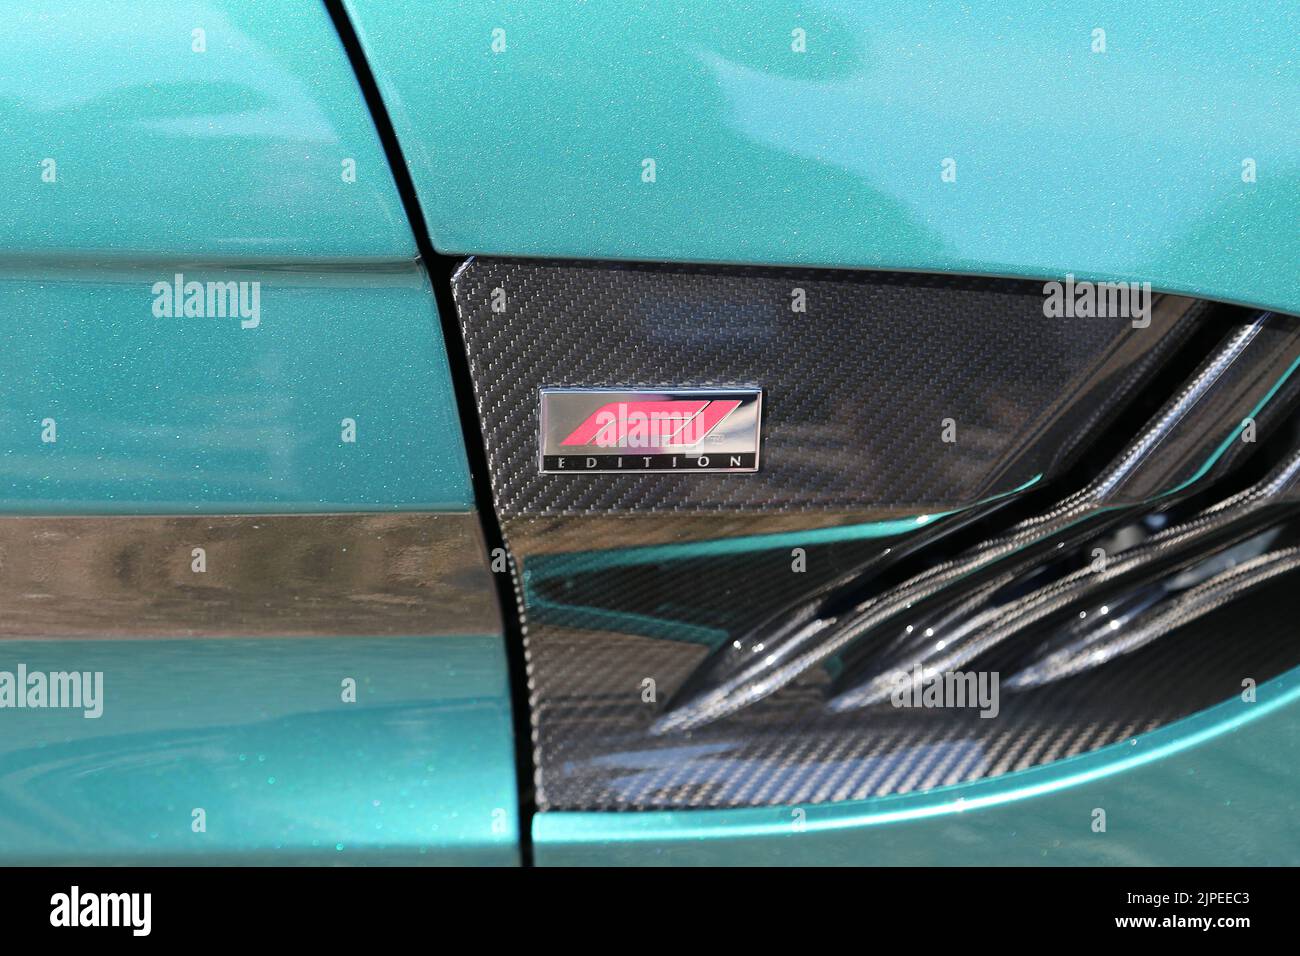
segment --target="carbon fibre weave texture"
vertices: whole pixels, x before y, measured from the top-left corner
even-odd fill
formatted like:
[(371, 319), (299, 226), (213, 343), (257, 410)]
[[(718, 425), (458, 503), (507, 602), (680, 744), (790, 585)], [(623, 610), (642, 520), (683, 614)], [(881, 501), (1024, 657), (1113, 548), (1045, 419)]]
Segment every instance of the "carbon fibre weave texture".
[[(651, 708), (619, 699), (615, 689), (631, 686), (633, 694), (644, 674), (656, 673), (671, 681), (685, 675), (702, 654), (662, 641), (627, 635), (548, 629), (543, 639), (549, 644), (538, 674), (541, 713), (539, 806), (545, 810), (610, 810), (785, 805), (866, 798), (926, 790), (1024, 769), (1119, 742), (1240, 694), (1242, 674), (1263, 681), (1298, 663), (1286, 620), (1295, 614), (1294, 584), (1285, 582), (1266, 597), (1274, 608), (1241, 619), (1241, 607), (1229, 608), (1178, 635), (1179, 653), (1158, 642), (1115, 669), (1094, 671), (1065, 683), (1014, 696), (1004, 693), (997, 719), (981, 719), (977, 711), (899, 710), (886, 704), (854, 715), (830, 716), (821, 711), (820, 685), (812, 679), (756, 706), (751, 712), (677, 738), (655, 738), (646, 733)], [(1224, 641), (1240, 627), (1257, 628), (1246, 641)], [(558, 681), (565, 693), (550, 693)]]
[[(823, 710), (823, 693), (833, 673), (813, 671), (775, 696), (724, 720), (684, 734), (652, 736), (648, 725), (716, 640), (738, 632), (803, 587), (830, 576), (878, 546), (860, 541), (808, 549), (808, 580), (789, 573), (788, 551), (757, 552), (724, 560), (700, 559), (553, 577), (544, 558), (529, 570), (530, 636), (539, 805), (544, 809), (621, 809), (789, 804), (865, 798), (935, 788), (1022, 769), (1116, 743), (1236, 695), (1245, 676), (1261, 681), (1300, 663), (1300, 647), (1288, 637), (1290, 616), (1296, 611), (1294, 586), (1273, 585), (1243, 604), (1208, 616), (1179, 634), (1112, 665), (1028, 693), (1001, 692), (997, 717), (981, 718), (976, 710), (897, 709), (888, 704), (838, 716)], [(976, 669), (1014, 671), (1014, 653), (993, 655)], [(657, 703), (643, 697), (646, 679), (654, 679)]]
[[(470, 360), (498, 512), (502, 518), (567, 514), (735, 511), (772, 513), (841, 509), (903, 514), (948, 509), (1013, 489), (1058, 465), (1099, 420), (1104, 419), (1172, 340), (1184, 315), (1173, 309), (1158, 313), (1150, 328), (1135, 329), (1128, 318), (1046, 319), (1042, 283), (989, 279), (823, 271), (479, 259), (468, 261), (452, 280)], [(545, 475), (537, 469), (539, 387), (610, 387), (758, 386), (764, 390), (763, 467), (755, 475)], [(957, 441), (937, 440), (946, 420), (954, 422)], [(802, 290), (807, 311), (793, 311), (795, 289)]]
[[(1053, 687), (1004, 697), (998, 719), (981, 719), (976, 711), (871, 709), (832, 715), (822, 705), (836, 662), (738, 714), (685, 734), (651, 735), (648, 725), (710, 649), (891, 542), (852, 537), (807, 548), (808, 572), (791, 575), (789, 546), (715, 556), (680, 554), (623, 566), (600, 559), (649, 543), (699, 541), (691, 522), (734, 535), (770, 533), (777, 520), (821, 525), (830, 513), (864, 521), (961, 507), (1057, 470), (1128, 402), (1202, 314), (1202, 304), (1168, 298), (1149, 330), (1133, 329), (1127, 320), (1048, 321), (1044, 317), (1042, 283), (866, 273), (478, 259), (464, 265), (452, 283), (468, 351), (499, 518), (518, 566), (526, 631), (538, 805), (542, 810), (683, 808), (788, 804), (872, 797), (958, 783), (1067, 757), (1128, 738), (1232, 695), (1244, 670), (1260, 680), (1296, 662), (1283, 637), (1286, 589), (1272, 588), (1249, 641), (1218, 641), (1214, 614), (1191, 631), (1177, 656), (1157, 644), (1109, 672), (1084, 674)], [(647, 387), (742, 386), (764, 388), (763, 465), (758, 475), (542, 475), (537, 467), (537, 390), (542, 387)], [(937, 440), (941, 421), (956, 420), (960, 440), (947, 447)], [(805, 290), (808, 312), (790, 311), (795, 288)], [(647, 531), (656, 516), (668, 533)]]

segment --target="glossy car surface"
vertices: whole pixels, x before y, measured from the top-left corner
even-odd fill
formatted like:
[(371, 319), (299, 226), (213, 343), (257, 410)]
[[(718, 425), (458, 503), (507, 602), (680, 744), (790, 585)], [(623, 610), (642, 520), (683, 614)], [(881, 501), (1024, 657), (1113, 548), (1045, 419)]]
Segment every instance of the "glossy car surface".
[[(1236, 14), (1164, 1), (1143, 7), (1094, 1), (1065, 13), (1017, 2), (963, 8), (841, 3), (710, 6), (426, 3), (367, 0), (274, 6), (214, 0), (133, 4), (131, 16), (81, 2), (8, 10), (0, 27), (0, 311), (0, 613), (0, 670), (102, 672), (104, 712), (0, 709), (0, 859), (7, 863), (890, 864), (1094, 864), (1295, 863), (1300, 738), (1297, 670), (1169, 724), (1081, 755), (959, 785), (857, 800), (710, 809), (535, 810), (515, 590), (500, 558), (488, 459), (483, 453), (446, 267), (472, 256), (861, 269), (1041, 280), (1065, 276), (1150, 283), (1154, 290), (1299, 315), (1300, 91), (1294, 72), (1300, 10), (1280, 1)], [(159, 315), (157, 285), (259, 283), (259, 315)], [(657, 560), (798, 546), (806, 532), (648, 540)], [(598, 537), (555, 560), (617, 567), (630, 549)], [(859, 539), (899, 531), (890, 518), (853, 524)], [(1090, 828), (1094, 808), (1108, 807), (1108, 832)]]

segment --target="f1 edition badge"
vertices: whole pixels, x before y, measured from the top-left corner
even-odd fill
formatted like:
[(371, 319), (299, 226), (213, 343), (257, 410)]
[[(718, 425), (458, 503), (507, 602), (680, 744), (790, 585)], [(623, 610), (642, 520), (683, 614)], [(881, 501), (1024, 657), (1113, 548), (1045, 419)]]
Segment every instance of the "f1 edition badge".
[(755, 388), (646, 390), (545, 388), (540, 390), (540, 470), (545, 473), (608, 472), (754, 472), (758, 470), (762, 392)]

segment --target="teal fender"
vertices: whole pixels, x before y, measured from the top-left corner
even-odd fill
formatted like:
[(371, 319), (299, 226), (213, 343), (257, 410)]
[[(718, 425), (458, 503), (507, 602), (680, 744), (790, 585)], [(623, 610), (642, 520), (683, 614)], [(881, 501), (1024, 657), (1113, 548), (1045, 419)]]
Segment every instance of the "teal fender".
[[(1300, 256), (1300, 90), (1293, 67), (1300, 9), (1279, 1), (1234, 14), (1164, 0), (1140, 6), (1100, 0), (1066, 11), (1020, 1), (972, 4), (751, 3), (735, 5), (438, 4), (345, 0), (406, 156), (435, 248), (444, 253), (802, 265), (1148, 282), (1157, 290), (1300, 313)], [(1297, 677), (1294, 672), (1261, 686), (1259, 703), (1232, 702), (1128, 742), (1068, 761), (945, 791), (859, 803), (721, 811), (538, 814), (532, 826), (538, 863), (1083, 863), (1294, 862), (1300, 852), (1296, 837)], [(1092, 833), (1089, 814), (1097, 806), (1112, 806), (1110, 835)]]
[[(434, 245), (441, 252), (817, 265), (1018, 276), (1148, 281), (1158, 290), (1300, 312), (1294, 264), (1300, 260), (1300, 92), (1294, 61), (1300, 9), (1285, 0), (1266, 0), (1240, 12), (1167, 0), (1138, 5), (1098, 0), (1064, 10), (1025, 0), (984, 0), (971, 4), (756, 2), (683, 6), (658, 3), (427, 4), (414, 0), (347, 0), (415, 181)], [(805, 53), (793, 51), (795, 30), (803, 31)]]
[[(6, 710), (0, 745), (0, 858), (7, 864), (440, 864), (513, 865), (519, 860), (513, 742), (503, 648), (495, 635), (463, 636), (366, 638), (5, 641), (0, 647), (5, 671), (22, 662), (30, 672), (72, 670), (103, 673), (103, 713), (88, 718), (81, 710)], [(355, 681), (356, 701), (343, 702), (342, 677)]]
[[(0, 33), (0, 310), (6, 326), (0, 364), (0, 524), (15, 517), (354, 512), (473, 512), (475, 500), (435, 302), (390, 169), (348, 58), (324, 7), (219, 0), (195, 8), (159, 2), (136, 5), (130, 13), (82, 2), (6, 10)], [(103, 674), (102, 710), (0, 709), (0, 861), (9, 862), (214, 862), (517, 863), (519, 829), (509, 691), (500, 628), (450, 633), (432, 608), (429, 635), (232, 638), (207, 630), (126, 640), (132, 620), (103, 634), (34, 641), (1, 627), (0, 672), (69, 670)], [(245, 282), (247, 309), (197, 317), (177, 308), (192, 283)], [(86, 576), (135, 581), (139, 554), (88, 547), (85, 560), (118, 562)], [(177, 541), (176, 554), (187, 575), (191, 541)], [(305, 563), (334, 561), (327, 540)], [(469, 578), (482, 554), (462, 555)]]

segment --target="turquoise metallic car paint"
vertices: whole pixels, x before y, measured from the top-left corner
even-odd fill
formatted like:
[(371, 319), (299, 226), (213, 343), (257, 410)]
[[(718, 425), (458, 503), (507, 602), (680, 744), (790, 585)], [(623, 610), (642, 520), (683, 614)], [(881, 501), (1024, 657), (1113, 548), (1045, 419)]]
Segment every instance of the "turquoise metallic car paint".
[[(0, 472), (0, 514), (130, 514), (407, 511), (467, 511), (475, 503), (433, 294), (383, 150), (342, 43), (322, 5), (212, 1), (11, 5), (0, 19)], [(86, 720), (79, 711), (0, 708), (0, 862), (517, 863), (520, 856), (514, 746), (502, 636), (489, 630), (452, 636), (220, 639), (0, 641), (0, 669), (104, 671), (104, 716)], [(245, 329), (239, 317), (158, 317), (153, 286), (180, 273), (188, 280), (260, 282), (260, 321)], [(345, 676), (359, 684), (356, 704), (340, 699)], [(342, 441), (343, 418), (356, 420), (356, 443)], [(193, 831), (192, 809), (206, 810), (206, 833)], [(57, 441), (41, 441), (47, 418), (55, 420)], [(465, 554), (466, 568), (483, 559), (480, 546)]]
[[(416, 248), (383, 151), (345, 52), (324, 7), (315, 3), (270, 4), (236, 0), (140, 0), (127, 4), (80, 2), (6, 4), (0, 28), (0, 255), (94, 253), (177, 257), (274, 257), (415, 258)], [(345, 182), (343, 160), (355, 161), (355, 182)], [(194, 52), (194, 30), (203, 30), (204, 52)], [(46, 160), (53, 160), (51, 183)]]
[[(788, 264), (1145, 281), (1160, 290), (1300, 312), (1295, 266), (1300, 255), (1300, 92), (1296, 61), (1300, 6), (1281, 0), (1236, 9), (1215, 4), (1092, 2), (1068, 9), (1021, 0), (984, 0), (970, 5), (854, 2), (709, 4), (536, 2), (525, 5), (346, 0), (410, 167), (434, 244), (441, 252)], [(806, 30), (807, 53), (790, 49), (795, 28)], [(1106, 52), (1092, 53), (1094, 28), (1105, 29)], [(956, 160), (956, 182), (941, 180), (941, 163)], [(1245, 159), (1255, 160), (1257, 182), (1243, 182)], [(655, 159), (655, 182), (641, 181), (646, 158)]]
[[(462, 510), (475, 506), (455, 400), (428, 276), (416, 263), (357, 266), (257, 263), (224, 266), (171, 260), (110, 266), (96, 263), (60, 268), (0, 264), (0, 315), (4, 316), (6, 343), (0, 354), (0, 512), (121, 513), (419, 510)], [(155, 317), (153, 283), (172, 282), (178, 272), (188, 281), (260, 281), (260, 322), (247, 329), (239, 317)], [(343, 442), (343, 419), (356, 422), (356, 442)], [(47, 419), (55, 421), (54, 442), (43, 441)]]
[[(499, 635), (466, 635), (457, 637), (260, 640), (8, 641), (0, 643), (0, 671), (103, 671), (102, 716), (88, 719), (77, 709), (0, 709), (0, 863), (463, 863), (511, 865), (518, 862), (518, 828), (509, 696)], [(356, 680), (356, 703), (344, 703), (342, 682)], [(204, 810), (206, 831), (195, 832), (194, 809)]]
[[(1259, 686), (1254, 704), (1235, 699), (1128, 741), (1065, 760), (969, 784), (872, 800), (793, 807), (624, 813), (550, 812), (533, 817), (535, 860), (540, 865), (607, 864), (640, 865), (725, 864), (848, 865), (878, 864), (937, 865), (1152, 865), (1294, 864), (1300, 853), (1300, 793), (1293, 782), (1300, 757), (1300, 672), (1297, 668)], [(1093, 832), (1093, 811), (1106, 811), (1106, 832)]]
[[(8, 9), (0, 28), (0, 224), (0, 311), (5, 317), (6, 347), (0, 355), (0, 510), (57, 513), (241, 512), (467, 508), (474, 506), (465, 453), (432, 292), (374, 125), (338, 35), (323, 6), (219, 0), (205, 3), (138, 2), (126, 10), (85, 2)], [(190, 280), (261, 282), (263, 321), (254, 329), (225, 318), (156, 318), (151, 286), (179, 274)], [(341, 442), (344, 417), (357, 421), (357, 443)], [(45, 419), (56, 422), (57, 442), (40, 441)], [(344, 159), (355, 161), (355, 182), (344, 176)], [(56, 163), (47, 182), (44, 158)]]

